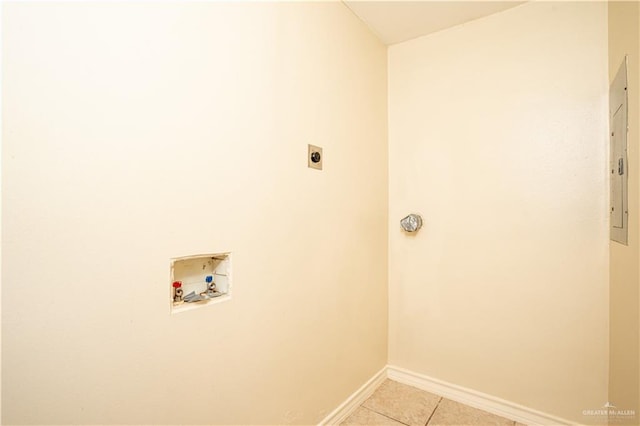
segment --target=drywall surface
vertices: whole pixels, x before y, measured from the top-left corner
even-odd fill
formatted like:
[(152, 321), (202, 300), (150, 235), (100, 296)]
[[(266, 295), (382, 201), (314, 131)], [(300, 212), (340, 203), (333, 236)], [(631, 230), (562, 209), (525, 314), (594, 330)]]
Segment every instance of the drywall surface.
[(619, 410), (635, 410), (636, 417), (628, 416), (616, 420), (617, 423), (636, 424), (640, 422), (639, 364), (640, 360), (639, 344), (640, 332), (639, 323), (640, 243), (639, 239), (640, 177), (638, 170), (640, 166), (640, 150), (638, 141), (640, 84), (639, 77), (640, 72), (639, 63), (640, 47), (639, 2), (608, 2), (609, 66), (609, 79), (613, 80), (624, 59), (625, 54), (628, 55), (628, 136), (628, 199), (629, 213), (628, 246), (611, 241), (610, 246), (610, 352), (609, 401)]
[[(390, 364), (512, 401), (557, 416), (584, 423), (594, 421), (582, 411), (599, 409), (607, 401), (608, 343), (607, 7), (605, 3), (533, 2), (448, 30), (389, 47), (390, 261), (389, 266)], [(401, 233), (399, 219), (411, 212), (423, 214), (424, 228), (415, 236)]]
[[(387, 50), (347, 8), (339, 3), (75, 3), (3, 3), (3, 233), (2, 358), (3, 422), (7, 424), (287, 424), (310, 424), (319, 421), (387, 363)], [(169, 258), (229, 251), (233, 257), (233, 297), (228, 302), (170, 316), (169, 312)], [(324, 171), (307, 169), (307, 143), (324, 147)]]

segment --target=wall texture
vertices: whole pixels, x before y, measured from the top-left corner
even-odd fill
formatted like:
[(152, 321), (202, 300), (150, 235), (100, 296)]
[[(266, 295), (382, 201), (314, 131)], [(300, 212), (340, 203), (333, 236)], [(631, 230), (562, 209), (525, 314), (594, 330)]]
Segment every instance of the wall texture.
[[(598, 409), (607, 401), (608, 359), (608, 268), (607, 7), (605, 3), (534, 2), (489, 17), (389, 47), (389, 185), (390, 261), (389, 265), (390, 363), (575, 421), (592, 423), (581, 411)], [(422, 213), (426, 226), (415, 236), (403, 235), (397, 221), (410, 211)]]
[[(639, 325), (640, 245), (639, 237), (640, 177), (638, 170), (640, 166), (639, 127), (640, 70), (639, 63), (640, 49), (639, 2), (608, 2), (609, 42), (609, 79), (613, 80), (624, 59), (624, 54), (628, 54), (628, 82), (629, 122), (628, 145), (629, 179), (628, 184), (629, 220), (628, 247), (615, 242), (610, 242), (610, 360), (609, 401), (619, 409), (640, 411), (639, 372), (640, 353), (639, 348), (640, 329)], [(636, 418), (623, 419), (627, 424), (638, 424), (640, 420), (637, 413)]]
[[(7, 424), (42, 423), (198, 424), (313, 423), (323, 418), (387, 362), (387, 146), (386, 49), (352, 13), (340, 3), (271, 4), (189, 3), (3, 3), (3, 108), (2, 358), (3, 422)], [(230, 302), (169, 316), (169, 258), (220, 251), (233, 251), (234, 294)], [(307, 142), (324, 146), (325, 170), (319, 173), (306, 167)]]

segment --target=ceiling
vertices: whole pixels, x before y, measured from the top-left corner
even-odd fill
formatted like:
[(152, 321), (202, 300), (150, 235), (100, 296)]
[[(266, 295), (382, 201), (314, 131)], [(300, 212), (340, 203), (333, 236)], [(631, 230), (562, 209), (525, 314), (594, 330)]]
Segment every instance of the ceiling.
[(382, 42), (388, 45), (404, 41), (431, 33), (489, 15), (524, 3), (524, 1), (486, 1), (482, 0), (466, 1), (371, 1), (343, 0), (346, 5), (361, 19), (366, 23)]

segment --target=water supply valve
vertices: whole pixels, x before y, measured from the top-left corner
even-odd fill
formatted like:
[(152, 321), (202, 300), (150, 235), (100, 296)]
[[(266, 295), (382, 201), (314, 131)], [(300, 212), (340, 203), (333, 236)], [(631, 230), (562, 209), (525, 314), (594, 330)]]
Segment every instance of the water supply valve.
[(182, 282), (180, 281), (174, 281), (172, 285), (174, 289), (174, 295), (173, 299), (174, 303), (178, 303), (182, 302), (183, 292), (182, 286)]

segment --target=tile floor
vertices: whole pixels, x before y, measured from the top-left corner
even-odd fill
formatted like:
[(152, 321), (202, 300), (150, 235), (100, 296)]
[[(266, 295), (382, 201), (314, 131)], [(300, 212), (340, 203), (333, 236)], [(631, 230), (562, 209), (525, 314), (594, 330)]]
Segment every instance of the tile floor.
[(341, 425), (362, 425), (419, 426), (454, 425), (458, 426), (469, 425), (524, 426), (511, 420), (449, 400), (422, 390), (387, 379), (373, 394), (344, 421)]

